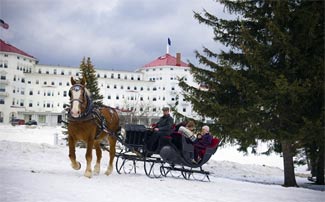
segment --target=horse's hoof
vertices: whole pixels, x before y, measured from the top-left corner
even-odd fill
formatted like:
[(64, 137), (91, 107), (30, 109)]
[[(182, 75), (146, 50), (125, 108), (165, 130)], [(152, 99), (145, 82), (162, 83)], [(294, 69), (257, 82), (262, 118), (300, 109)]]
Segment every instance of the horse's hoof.
[(85, 177), (91, 178), (92, 176), (92, 172), (90, 171), (86, 171), (84, 174)]
[(95, 165), (94, 168), (94, 175), (99, 175), (100, 171), (100, 165)]
[(108, 170), (104, 173), (108, 176), (112, 173), (113, 169), (111, 168), (107, 169)]
[(77, 162), (77, 164), (72, 165), (72, 168), (76, 170), (78, 170), (82, 167), (81, 166), (80, 162)]

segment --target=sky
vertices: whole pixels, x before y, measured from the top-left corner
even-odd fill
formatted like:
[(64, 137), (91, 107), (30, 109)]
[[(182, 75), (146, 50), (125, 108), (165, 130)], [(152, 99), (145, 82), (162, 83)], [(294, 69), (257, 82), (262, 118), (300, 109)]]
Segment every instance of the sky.
[(92, 1), (74, 0), (28, 0), (24, 1), (18, 0), (1, 0), (0, 17), (9, 25), (9, 29), (0, 29), (0, 38), (10, 44), (37, 58), (40, 64), (78, 67), (83, 57), (90, 57), (95, 68), (102, 69), (127, 70), (132, 71), (141, 67), (166, 53), (167, 39), (171, 38), (170, 54), (175, 56), (178, 52), (182, 54), (182, 61), (198, 64), (193, 51), (197, 50), (202, 51), (202, 46), (207, 47), (216, 52), (222, 49), (221, 45), (213, 41), (213, 32), (212, 28), (198, 22), (193, 16), (193, 11), (202, 13), (204, 9), (221, 18), (225, 18), (224, 7), (213, 0), (126, 0), (96, 0)]

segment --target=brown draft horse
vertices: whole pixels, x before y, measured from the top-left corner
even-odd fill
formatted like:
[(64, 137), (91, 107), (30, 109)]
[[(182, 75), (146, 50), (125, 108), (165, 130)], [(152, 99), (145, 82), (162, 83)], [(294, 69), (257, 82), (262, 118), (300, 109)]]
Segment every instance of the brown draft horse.
[[(102, 156), (102, 152), (100, 146), (101, 141), (105, 138), (108, 138), (110, 149), (109, 165), (105, 174), (110, 175), (113, 170), (113, 162), (115, 155), (116, 138), (115, 135), (119, 128), (119, 118), (117, 113), (113, 108), (102, 106), (95, 108), (90, 97), (90, 93), (85, 87), (85, 81), (84, 77), (81, 81), (76, 81), (71, 76), (71, 82), (72, 86), (69, 91), (70, 101), (70, 110), (68, 116), (68, 133), (69, 153), (69, 157), (71, 161), (71, 165), (73, 169), (78, 170), (81, 168), (80, 162), (76, 161), (75, 148), (77, 141), (82, 141), (87, 144), (86, 155), (87, 166), (85, 171), (84, 176), (91, 178), (92, 174), (91, 164), (92, 158), (92, 149), (95, 147), (97, 159), (94, 169), (94, 174), (98, 175), (100, 171), (100, 161)], [(104, 130), (101, 124), (105, 124), (107, 130)], [(102, 117), (102, 121), (98, 119), (98, 116)], [(97, 109), (97, 113), (93, 112)]]

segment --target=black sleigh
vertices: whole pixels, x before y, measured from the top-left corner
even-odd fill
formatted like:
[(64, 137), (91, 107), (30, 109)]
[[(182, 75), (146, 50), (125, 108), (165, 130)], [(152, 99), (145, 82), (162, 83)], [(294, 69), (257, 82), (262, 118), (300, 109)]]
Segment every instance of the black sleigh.
[(154, 135), (151, 130), (142, 125), (126, 124), (124, 134), (120, 134), (119, 141), (123, 146), (119, 153), (115, 154), (117, 158), (116, 163), (116, 169), (119, 174), (126, 173), (137, 173), (137, 163), (143, 163), (144, 172), (148, 177), (155, 178), (171, 176), (174, 177), (182, 177), (186, 179), (203, 180), (210, 180), (209, 177), (210, 172), (203, 170), (202, 166), (209, 161), (211, 157), (216, 151), (221, 141), (217, 138), (213, 138), (212, 143), (205, 149), (201, 150), (202, 159), (198, 162), (193, 161), (194, 153), (194, 146), (190, 140), (178, 132), (174, 132), (168, 136), (162, 137), (159, 142), (154, 152), (146, 147), (150, 144), (150, 136)]

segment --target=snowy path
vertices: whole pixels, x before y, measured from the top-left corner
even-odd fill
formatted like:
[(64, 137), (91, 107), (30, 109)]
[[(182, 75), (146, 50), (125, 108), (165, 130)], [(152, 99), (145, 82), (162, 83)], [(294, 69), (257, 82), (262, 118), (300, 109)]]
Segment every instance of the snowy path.
[[(5, 141), (0, 141), (0, 188), (1, 192), (0, 199), (1, 202), (18, 202), (22, 201), (29, 202), (55, 202), (72, 201), (85, 202), (94, 201), (98, 202), (103, 201), (143, 201), (170, 201), (187, 202), (191, 201), (202, 202), (212, 201), (225, 202), (237, 202), (248, 201), (252, 202), (285, 201), (318, 202), (325, 198), (324, 192), (301, 188), (285, 188), (278, 185), (269, 185), (254, 183), (240, 181), (211, 176), (211, 182), (188, 181), (183, 179), (175, 179), (170, 177), (158, 179), (151, 179), (142, 174), (119, 175), (115, 171), (109, 178), (102, 173), (107, 164), (107, 153), (104, 153), (103, 158), (102, 170), (101, 174), (90, 179), (83, 177), (83, 168), (77, 172), (70, 168), (67, 147), (63, 146), (54, 146), (46, 144), (24, 143)], [(84, 153), (84, 149), (77, 149), (77, 156), (83, 166), (85, 166)], [(237, 170), (235, 163), (232, 170)], [(253, 175), (257, 176), (257, 169)], [(243, 171), (239, 170), (237, 172), (243, 173)], [(263, 174), (258, 177), (263, 178)]]

